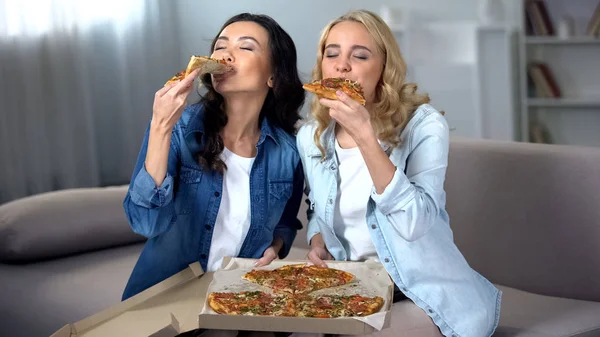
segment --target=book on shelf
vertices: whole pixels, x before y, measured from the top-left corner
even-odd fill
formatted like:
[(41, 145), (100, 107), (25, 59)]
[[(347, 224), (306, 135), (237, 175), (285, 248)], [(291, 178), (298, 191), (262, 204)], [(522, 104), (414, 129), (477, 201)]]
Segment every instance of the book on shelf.
[(599, 1), (596, 7), (594, 12), (591, 17), (588, 23), (586, 30), (586, 35), (591, 36), (596, 36), (596, 37), (600, 36), (600, 1)]
[(530, 80), (529, 82), (533, 87), (535, 94), (530, 96), (541, 98), (557, 98), (561, 97), (561, 91), (554, 76), (549, 67), (545, 63), (541, 62), (530, 62), (527, 69)]
[(546, 6), (545, 2), (542, 0), (527, 0), (525, 4), (525, 8), (526, 30), (528, 35), (546, 36), (550, 36), (555, 35), (554, 27)]
[(534, 143), (549, 144), (553, 143), (551, 135), (549, 130), (543, 122), (539, 121), (533, 121), (530, 125), (530, 131), (529, 129), (530, 137), (530, 141)]

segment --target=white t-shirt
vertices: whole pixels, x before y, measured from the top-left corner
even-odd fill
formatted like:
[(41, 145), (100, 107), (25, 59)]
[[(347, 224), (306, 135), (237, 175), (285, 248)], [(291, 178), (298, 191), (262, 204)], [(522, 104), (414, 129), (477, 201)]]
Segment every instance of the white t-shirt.
[(377, 259), (377, 253), (370, 235), (366, 219), (367, 206), (373, 185), (372, 179), (359, 148), (357, 147), (346, 149), (341, 148), (336, 139), (335, 146), (339, 164), (339, 172), (338, 197), (336, 201), (334, 213), (334, 230), (347, 252), (349, 260), (356, 261), (361, 261), (371, 259)]
[(242, 157), (232, 152), (225, 147), (220, 157), (228, 167), (224, 172), (223, 183), (222, 196), (220, 205), (214, 228), (207, 264), (208, 271), (214, 271), (221, 267), (223, 257), (228, 256), (237, 256), (249, 230), (251, 221), (250, 202), (250, 172), (255, 158), (250, 158)]

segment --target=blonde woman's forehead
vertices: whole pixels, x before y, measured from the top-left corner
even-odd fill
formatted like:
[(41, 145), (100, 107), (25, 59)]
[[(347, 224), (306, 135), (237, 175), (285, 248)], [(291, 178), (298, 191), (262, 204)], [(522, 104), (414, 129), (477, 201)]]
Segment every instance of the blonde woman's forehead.
[(355, 46), (357, 45), (366, 47), (374, 52), (378, 49), (372, 36), (362, 23), (351, 21), (344, 21), (339, 23), (338, 23), (332, 27), (325, 41), (325, 46), (330, 45), (337, 45), (343, 48)]

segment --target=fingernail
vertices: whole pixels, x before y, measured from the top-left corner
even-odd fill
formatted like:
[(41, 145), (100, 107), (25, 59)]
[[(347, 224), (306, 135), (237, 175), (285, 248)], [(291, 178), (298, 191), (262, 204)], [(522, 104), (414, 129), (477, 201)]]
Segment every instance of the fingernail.
[(338, 90), (337, 92), (336, 90), (336, 95), (339, 97), (343, 96), (344, 94), (342, 91)]

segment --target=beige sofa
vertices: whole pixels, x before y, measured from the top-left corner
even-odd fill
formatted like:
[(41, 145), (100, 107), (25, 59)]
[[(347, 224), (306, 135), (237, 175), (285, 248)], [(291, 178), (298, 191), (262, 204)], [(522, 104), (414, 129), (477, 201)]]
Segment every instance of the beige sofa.
[[(543, 337), (558, 336), (592, 337), (600, 334), (600, 149), (502, 142), (453, 139), (446, 182), (448, 209), (456, 242), (470, 264), (504, 291), (500, 324), (495, 336)], [(79, 320), (118, 302), (125, 284), (143, 246), (143, 239), (130, 231), (121, 206), (127, 186), (119, 187), (69, 190), (35, 196), (0, 206), (0, 336), (22, 337), (48, 336), (67, 323)], [(436, 336), (436, 329), (426, 314), (408, 300), (395, 305), (392, 327), (374, 335), (389, 337), (415, 337)], [(307, 248), (304, 230), (298, 236), (290, 257), (304, 258)], [(300, 216), (305, 221), (302, 209)]]

